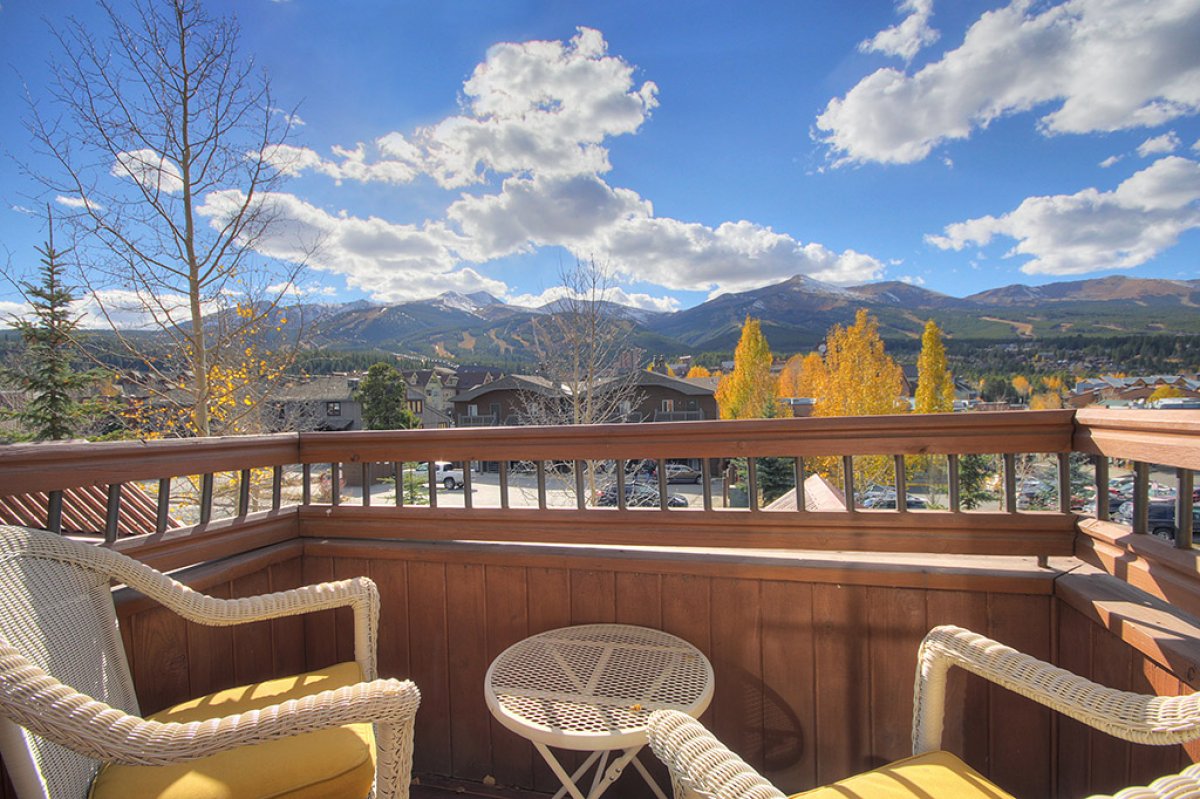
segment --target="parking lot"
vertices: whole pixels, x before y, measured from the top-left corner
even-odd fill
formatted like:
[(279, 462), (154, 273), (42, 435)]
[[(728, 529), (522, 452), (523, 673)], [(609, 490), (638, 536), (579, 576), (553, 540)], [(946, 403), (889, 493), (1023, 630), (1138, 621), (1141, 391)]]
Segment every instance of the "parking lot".
[[(471, 476), (471, 495), (473, 507), (501, 507), (498, 472), (473, 472)], [(573, 474), (546, 473), (546, 501), (548, 507), (572, 508), (576, 506), (574, 478)], [(510, 507), (538, 507), (537, 478), (532, 473), (509, 474), (508, 500)], [(687, 500), (690, 508), (703, 508), (703, 486), (693, 484), (669, 484), (667, 494), (681, 496)], [(447, 490), (439, 485), (437, 489), (438, 507), (465, 507), (464, 489)], [(371, 490), (371, 504), (395, 504), (394, 487), (389, 483), (376, 483)], [(342, 489), (342, 503), (347, 504), (360, 504), (362, 495), (360, 487), (349, 486)], [(714, 507), (722, 507), (723, 481), (715, 478), (712, 485)], [(598, 490), (612, 484), (611, 478), (596, 479), (594, 488)], [(428, 504), (423, 484), (419, 490), (419, 504)]]

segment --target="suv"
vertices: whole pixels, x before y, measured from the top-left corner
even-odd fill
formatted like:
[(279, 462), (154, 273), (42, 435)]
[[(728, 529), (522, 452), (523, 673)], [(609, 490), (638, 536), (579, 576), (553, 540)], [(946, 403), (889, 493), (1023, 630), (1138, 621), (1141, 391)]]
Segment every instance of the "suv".
[[(1175, 502), (1167, 500), (1151, 500), (1148, 504), (1148, 531), (1155, 535), (1173, 540), (1176, 534), (1175, 515)], [(1126, 524), (1131, 524), (1135, 502), (1129, 501), (1122, 505), (1113, 520)], [(1200, 528), (1200, 507), (1193, 507), (1193, 529)]]
[[(668, 483), (694, 483), (698, 485), (703, 483), (703, 479), (702, 472), (687, 465), (681, 464), (668, 463), (666, 466), (666, 478)], [(657, 478), (657, 469), (650, 473), (652, 478)]]
[[(661, 495), (657, 487), (640, 483), (631, 482), (625, 484), (625, 507), (660, 507)], [(597, 492), (594, 503), (598, 506), (614, 507), (618, 505), (618, 498), (616, 485), (612, 485)], [(675, 494), (667, 494), (667, 507), (688, 507), (688, 502), (685, 497)]]
[[(438, 461), (433, 464), (434, 468), (433, 479), (440, 484), (447, 490), (463, 487), (464, 483), (463, 468), (450, 462)], [(422, 463), (411, 470), (406, 470), (413, 474), (418, 482), (427, 483), (429, 478), (428, 472), (429, 464)]]

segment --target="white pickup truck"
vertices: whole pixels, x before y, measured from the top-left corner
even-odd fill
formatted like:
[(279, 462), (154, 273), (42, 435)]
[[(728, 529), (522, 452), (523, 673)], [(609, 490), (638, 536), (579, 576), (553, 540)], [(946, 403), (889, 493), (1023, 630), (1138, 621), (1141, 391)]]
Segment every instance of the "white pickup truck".
[[(464, 477), (462, 468), (449, 462), (438, 461), (433, 464), (434, 469), (433, 479), (447, 490), (452, 490), (456, 488), (461, 488), (464, 484)], [(428, 463), (421, 463), (411, 470), (411, 473), (418, 482), (425, 483), (429, 481)]]

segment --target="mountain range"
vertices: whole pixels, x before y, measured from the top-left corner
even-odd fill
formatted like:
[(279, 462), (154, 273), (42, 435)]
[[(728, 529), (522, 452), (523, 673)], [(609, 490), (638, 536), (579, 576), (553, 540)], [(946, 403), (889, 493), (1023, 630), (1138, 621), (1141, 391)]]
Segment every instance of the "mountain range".
[[(857, 308), (865, 308), (878, 318), (883, 338), (892, 341), (919, 339), (926, 320), (933, 318), (950, 338), (990, 341), (1055, 338), (1073, 335), (1104, 336), (1173, 333), (1200, 333), (1200, 280), (1185, 281), (1116, 277), (1055, 283), (1037, 287), (1017, 284), (958, 298), (902, 282), (884, 282), (841, 288), (802, 275), (752, 291), (721, 295), (692, 308), (672, 313), (658, 313), (604, 302), (604, 314), (629, 328), (633, 344), (648, 352), (669, 354), (733, 350), (747, 315), (758, 319), (774, 352), (805, 351), (821, 342), (832, 325), (851, 323)], [(449, 292), (431, 299), (390, 305), (363, 303), (301, 306), (307, 339), (315, 345), (339, 350), (382, 349), (408, 355), (468, 362), (484, 359), (532, 360), (537, 319), (566, 310), (562, 301), (538, 308), (511, 306), (484, 292), (465, 294)]]

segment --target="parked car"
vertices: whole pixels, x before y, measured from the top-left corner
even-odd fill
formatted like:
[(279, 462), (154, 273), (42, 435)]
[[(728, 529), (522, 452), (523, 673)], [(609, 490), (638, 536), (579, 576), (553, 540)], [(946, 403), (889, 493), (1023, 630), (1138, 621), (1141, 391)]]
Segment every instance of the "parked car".
[[(625, 503), (627, 507), (660, 507), (661, 494), (656, 486), (632, 482), (625, 484)], [(596, 506), (614, 507), (618, 505), (618, 495), (616, 486), (612, 485), (598, 491), (595, 500)], [(685, 497), (675, 494), (667, 494), (667, 507), (687, 507), (689, 503)]]
[[(862, 504), (864, 508), (877, 509), (897, 509), (897, 499), (894, 493), (890, 496), (886, 495), (867, 499)], [(906, 507), (909, 509), (928, 509), (929, 505), (928, 501), (918, 496), (906, 495)]]
[[(439, 483), (447, 490), (452, 490), (456, 488), (461, 488), (464, 484), (464, 477), (462, 468), (454, 463), (439, 461), (434, 463), (434, 480)], [(429, 464), (422, 463), (412, 469), (405, 469), (406, 480), (410, 474), (420, 483), (427, 483), (429, 479)]]
[[(702, 471), (683, 464), (668, 463), (666, 467), (666, 477), (668, 483), (689, 483), (702, 484), (703, 480)], [(651, 475), (652, 478), (657, 479), (657, 468)]]
[[(1148, 529), (1150, 533), (1173, 540), (1176, 534), (1175, 515), (1175, 501), (1151, 500), (1148, 504)], [(1123, 504), (1112, 519), (1125, 524), (1131, 524), (1134, 510), (1134, 502), (1130, 501)], [(1193, 507), (1192, 513), (1193, 519), (1193, 530), (1200, 529), (1200, 507)]]

